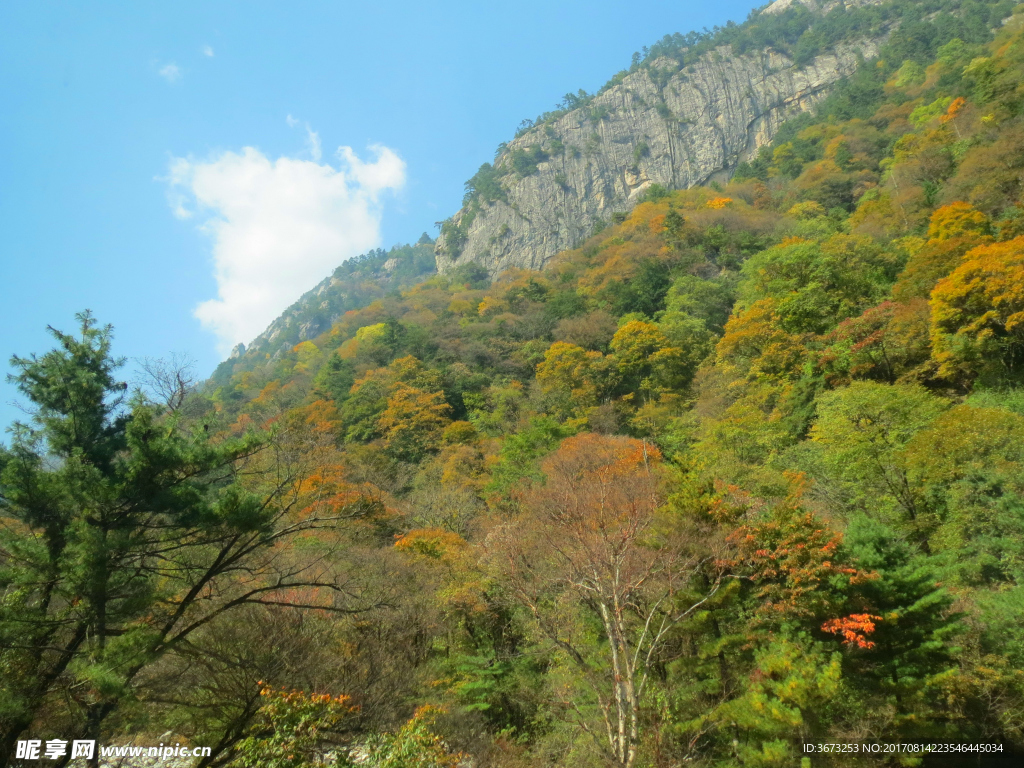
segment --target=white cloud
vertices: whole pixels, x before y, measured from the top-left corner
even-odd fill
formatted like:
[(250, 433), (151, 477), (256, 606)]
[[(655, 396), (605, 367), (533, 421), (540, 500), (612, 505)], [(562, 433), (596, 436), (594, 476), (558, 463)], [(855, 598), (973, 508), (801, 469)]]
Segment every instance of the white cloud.
[(172, 62), (167, 64), (158, 70), (158, 74), (170, 83), (174, 83), (180, 80), (182, 74), (180, 68)]
[(388, 190), (398, 190), (405, 182), (405, 162), (386, 146), (370, 147), (376, 158), (365, 163), (348, 146), (338, 149), (339, 167), (319, 163), (319, 137), (315, 138), (315, 161), (284, 157), (272, 161), (255, 148), (246, 147), (240, 153), (226, 152), (208, 161), (173, 158), (165, 181), (169, 184), (168, 200), (176, 217), (187, 218), (202, 210), (210, 214), (200, 227), (213, 237), (213, 259), (219, 297), (199, 304), (194, 315), (217, 336), (222, 354), (239, 342), (249, 343), (282, 311), (345, 260), (380, 244), (380, 194)]
[(214, 57), (214, 52), (213, 48), (209, 45), (204, 45), (202, 49), (203, 55), (207, 57)]
[[(314, 162), (319, 163), (322, 157), (322, 144), (318, 133), (312, 129), (308, 122), (305, 125), (307, 134), (306, 139), (307, 147)], [(286, 122), (289, 128), (294, 128), (302, 122), (289, 113), (286, 117)]]
[(167, 199), (175, 217), (182, 220), (189, 219), (194, 215), (193, 211), (186, 208), (187, 196), (182, 192), (181, 187), (187, 187), (189, 178), (191, 174), (191, 165), (189, 161), (182, 158), (171, 158), (167, 177), (157, 177), (158, 181), (168, 182)]
[(322, 157), (322, 147), (320, 138), (317, 132), (313, 131), (307, 124), (307, 142), (313, 161), (319, 163)]

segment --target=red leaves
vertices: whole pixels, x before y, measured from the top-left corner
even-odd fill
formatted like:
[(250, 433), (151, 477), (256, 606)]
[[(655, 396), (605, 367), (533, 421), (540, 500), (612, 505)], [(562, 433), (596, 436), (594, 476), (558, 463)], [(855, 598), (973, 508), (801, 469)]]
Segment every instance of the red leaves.
[(871, 576), (847, 564), (841, 547), (842, 536), (826, 527), (814, 514), (793, 506), (781, 506), (756, 524), (740, 526), (729, 537), (739, 552), (733, 567), (746, 572), (756, 586), (756, 596), (762, 601), (759, 610), (765, 620), (792, 618), (811, 618), (828, 614), (832, 605), (841, 601), (844, 586)]
[(875, 645), (874, 641), (866, 640), (866, 636), (874, 632), (876, 622), (883, 621), (882, 617), (866, 613), (864, 614), (852, 614), (846, 617), (827, 620), (821, 626), (822, 631), (841, 636), (843, 644), (863, 649), (872, 649)]

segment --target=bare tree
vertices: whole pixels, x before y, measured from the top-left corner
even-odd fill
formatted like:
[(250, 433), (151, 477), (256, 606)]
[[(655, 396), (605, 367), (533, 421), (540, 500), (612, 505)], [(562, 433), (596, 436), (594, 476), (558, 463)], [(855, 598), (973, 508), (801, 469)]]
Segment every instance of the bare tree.
[[(701, 593), (694, 592), (693, 577), (708, 564), (698, 542), (691, 541), (672, 521), (659, 515), (662, 501), (658, 450), (643, 442), (628, 438), (587, 434), (571, 438), (542, 466), (548, 482), (528, 496), (524, 513), (515, 521), (493, 531), (486, 543), (488, 561), (499, 570), (517, 600), (531, 612), (541, 633), (575, 665), (596, 695), (604, 726), (594, 727), (581, 702), (571, 697), (567, 704), (576, 713), (578, 725), (593, 738), (612, 764), (632, 768), (641, 739), (641, 711), (651, 675), (673, 627), (717, 592), (718, 579)], [(599, 619), (608, 647), (595, 650), (581, 623), (574, 624), (573, 615), (581, 608)]]
[(138, 363), (145, 388), (149, 390), (157, 401), (166, 406), (169, 411), (175, 412), (181, 409), (190, 394), (194, 391), (197, 381), (194, 373), (195, 359), (183, 354), (173, 352), (169, 358), (142, 358)]

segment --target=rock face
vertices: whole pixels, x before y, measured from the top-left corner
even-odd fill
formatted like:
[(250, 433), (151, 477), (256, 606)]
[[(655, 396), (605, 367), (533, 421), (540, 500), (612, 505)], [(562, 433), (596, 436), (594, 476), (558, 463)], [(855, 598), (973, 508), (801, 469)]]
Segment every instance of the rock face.
[[(792, 115), (812, 108), (837, 81), (853, 72), (861, 60), (876, 57), (881, 40), (868, 39), (842, 44), (802, 67), (773, 49), (735, 57), (727, 47), (719, 48), (682, 70), (676, 60), (663, 57), (634, 72), (584, 106), (523, 134), (508, 144), (494, 165), (506, 174), (499, 180), (505, 197), (461, 209), (451, 220), (436, 244), (437, 267), (442, 273), (469, 262), (477, 262), (494, 274), (511, 267), (539, 269), (557, 252), (576, 246), (614, 213), (629, 210), (643, 191), (655, 183), (668, 188), (684, 188), (727, 178), (739, 162), (753, 156), (760, 147), (770, 142), (781, 124)], [(520, 156), (541, 160), (518, 172), (510, 172), (517, 150)]]

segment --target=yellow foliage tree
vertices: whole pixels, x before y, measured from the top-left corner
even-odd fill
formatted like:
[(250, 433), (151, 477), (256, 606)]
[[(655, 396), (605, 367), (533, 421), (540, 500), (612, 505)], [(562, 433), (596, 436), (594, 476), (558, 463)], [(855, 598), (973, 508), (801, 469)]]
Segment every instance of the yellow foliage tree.
[(849, 222), (852, 232), (858, 234), (867, 234), (879, 237), (891, 237), (905, 229), (908, 223), (904, 213), (888, 194), (875, 192), (870, 192), (861, 197), (856, 209), (850, 217)]
[(507, 302), (500, 298), (487, 294), (479, 304), (477, 309), (478, 313), (481, 317), (492, 317), (502, 312), (506, 312), (509, 308)]
[(939, 374), (954, 380), (970, 380), (994, 366), (1002, 366), (991, 372), (1005, 374), (1019, 367), (1024, 360), (1024, 236), (1009, 241), (982, 246), (968, 252), (961, 265), (935, 287), (931, 297), (932, 318), (931, 331), (934, 358), (939, 365)]
[(812, 200), (793, 205), (787, 212), (788, 215), (801, 220), (811, 220), (827, 216), (827, 211), (819, 202)]
[(481, 570), (478, 564), (478, 554), (466, 540), (456, 533), (438, 528), (418, 528), (396, 538), (394, 548), (418, 561), (438, 579), (435, 588), (435, 599), (447, 614), (454, 614), (466, 622), (490, 612), (491, 608), (485, 594), (491, 580)]
[(582, 414), (586, 409), (596, 406), (610, 384), (610, 361), (599, 352), (586, 350), (576, 345), (558, 341), (552, 344), (545, 353), (544, 359), (537, 367), (537, 380), (543, 392), (554, 397), (554, 405), (563, 417)]
[(931, 215), (928, 232), (929, 239), (936, 240), (944, 240), (958, 237), (990, 235), (991, 223), (990, 218), (969, 203), (958, 201), (939, 208)]
[(610, 343), (619, 371), (631, 387), (650, 391), (655, 389), (672, 387), (681, 379), (683, 358), (682, 351), (674, 346), (656, 324), (638, 320), (633, 320), (624, 324), (613, 337)]
[(287, 421), (289, 425), (303, 427), (309, 430), (313, 435), (329, 437), (333, 440), (333, 435), (337, 434), (341, 427), (341, 418), (333, 401), (319, 399), (308, 404), (290, 410), (287, 415)]
[(950, 274), (962, 261), (965, 254), (973, 248), (991, 242), (991, 238), (975, 234), (928, 240), (922, 247), (913, 251), (892, 290), (893, 297), (900, 301), (909, 301), (915, 298), (927, 298), (940, 280)]
[(319, 348), (311, 341), (306, 340), (302, 342), (294, 347), (293, 351), (297, 356), (297, 362), (294, 370), (300, 372), (308, 372), (314, 368), (321, 355)]
[(774, 299), (766, 298), (754, 302), (747, 310), (735, 315), (727, 322), (724, 335), (716, 347), (716, 357), (720, 365), (741, 371), (750, 379), (786, 379), (798, 371), (806, 352), (800, 336), (787, 333), (781, 326)]
[(426, 452), (436, 449), (440, 444), (444, 428), (448, 425), (451, 408), (445, 400), (442, 392), (427, 392), (400, 382), (388, 398), (386, 407), (377, 422), (378, 429), (383, 436), (386, 449), (400, 459), (410, 461), (418, 461)]

